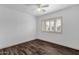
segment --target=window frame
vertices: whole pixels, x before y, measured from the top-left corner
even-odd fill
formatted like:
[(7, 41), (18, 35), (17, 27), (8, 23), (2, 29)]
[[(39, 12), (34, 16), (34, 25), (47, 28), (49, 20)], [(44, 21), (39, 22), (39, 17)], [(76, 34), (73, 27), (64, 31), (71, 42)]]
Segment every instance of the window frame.
[[(50, 21), (54, 20), (54, 31), (49, 31), (51, 30), (47, 31), (46, 30), (46, 29), (44, 31), (42, 30), (44, 32), (48, 32), (58, 33), (62, 33), (62, 24), (63, 26), (62, 21), (63, 23), (62, 18), (62, 16), (58, 16), (60, 17), (55, 17), (44, 19), (41, 21), (41, 30), (43, 26), (42, 23), (43, 21), (45, 26), (46, 27), (45, 22), (48, 21), (49, 21), (49, 29), (50, 27)], [(61, 23), (60, 30), (61, 28), (61, 31), (59, 32), (55, 30), (56, 26), (56, 23), (57, 19), (60, 19)]]

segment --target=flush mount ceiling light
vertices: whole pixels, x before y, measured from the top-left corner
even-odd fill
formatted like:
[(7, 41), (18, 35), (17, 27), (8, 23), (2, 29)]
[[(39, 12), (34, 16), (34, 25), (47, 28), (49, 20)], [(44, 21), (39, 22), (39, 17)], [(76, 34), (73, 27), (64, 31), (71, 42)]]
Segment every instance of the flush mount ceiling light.
[(42, 12), (46, 12), (46, 8), (50, 6), (47, 4), (37, 4), (37, 11)]

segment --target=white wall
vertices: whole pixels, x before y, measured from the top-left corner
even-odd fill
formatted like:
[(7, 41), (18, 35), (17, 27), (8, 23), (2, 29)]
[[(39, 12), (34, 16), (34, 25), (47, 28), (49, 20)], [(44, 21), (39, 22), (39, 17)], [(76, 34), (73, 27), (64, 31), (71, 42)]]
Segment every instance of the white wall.
[(14, 10), (13, 10), (9, 8), (3, 7), (0, 5), (0, 49), (3, 48), (8, 47), (12, 45), (20, 43), (34, 39), (35, 39), (36, 27), (35, 17), (31, 15), (24, 13)]
[[(77, 49), (79, 50), (79, 4), (78, 6), (74, 6), (70, 8), (64, 9), (60, 11), (53, 13), (48, 14), (43, 16), (37, 17), (37, 38), (42, 39), (47, 41), (56, 43), (61, 45), (66, 46)], [(42, 32), (41, 29), (41, 20), (52, 17), (59, 17), (57, 16), (62, 16), (63, 18), (63, 32), (61, 33), (54, 33)]]

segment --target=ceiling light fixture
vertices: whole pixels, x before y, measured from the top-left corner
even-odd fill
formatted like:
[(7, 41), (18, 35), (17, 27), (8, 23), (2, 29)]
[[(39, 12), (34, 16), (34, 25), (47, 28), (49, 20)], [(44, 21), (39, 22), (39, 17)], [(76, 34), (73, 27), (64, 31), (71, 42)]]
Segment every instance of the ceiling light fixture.
[(42, 12), (40, 11), (45, 12), (46, 12), (46, 9), (44, 9), (50, 6), (47, 4), (37, 4), (37, 11)]

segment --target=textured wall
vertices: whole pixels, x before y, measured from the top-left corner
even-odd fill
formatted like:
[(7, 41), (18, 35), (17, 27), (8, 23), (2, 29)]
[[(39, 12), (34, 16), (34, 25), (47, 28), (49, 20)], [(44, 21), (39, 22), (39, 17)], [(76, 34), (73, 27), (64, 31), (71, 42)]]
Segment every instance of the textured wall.
[[(38, 21), (37, 19), (37, 25), (38, 23), (37, 28), (37, 38), (43, 39), (51, 42), (57, 43), (61, 45), (67, 46), (72, 48), (79, 49), (79, 45), (78, 47), (79, 43), (79, 5), (75, 6), (61, 10), (62, 11), (56, 11), (58, 12), (48, 14), (43, 16), (37, 17)], [(56, 33), (42, 32), (41, 29), (41, 20), (52, 17), (59, 17), (57, 16), (62, 16), (63, 18), (63, 32), (61, 33)]]
[(0, 48), (4, 48), (9, 46), (23, 42), (28, 41), (32, 39), (35, 39), (36, 28), (35, 25), (36, 24), (35, 21), (35, 17), (31, 15), (27, 14), (29, 13), (26, 14), (12, 9), (0, 6)]

